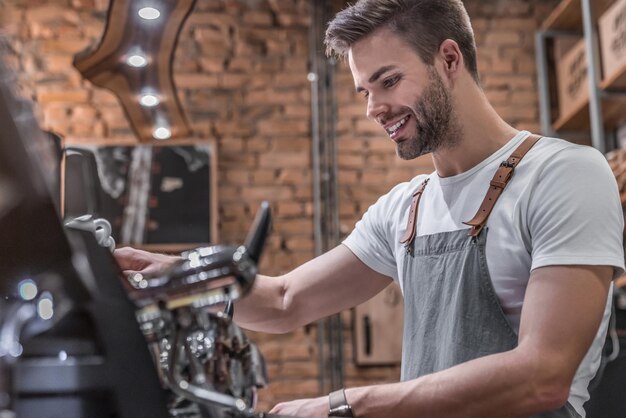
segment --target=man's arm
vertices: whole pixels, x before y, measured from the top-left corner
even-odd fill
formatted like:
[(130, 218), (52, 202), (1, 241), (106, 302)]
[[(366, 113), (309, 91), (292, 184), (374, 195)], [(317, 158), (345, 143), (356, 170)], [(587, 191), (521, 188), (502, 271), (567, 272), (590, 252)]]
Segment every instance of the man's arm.
[(344, 244), (339, 246), (280, 277), (257, 276), (251, 293), (235, 303), (235, 322), (242, 327), (252, 330), (273, 333), (284, 333), (324, 317), (354, 306), (367, 300), (378, 293), (391, 283), (391, 279), (371, 269), (360, 260)]
[[(284, 333), (321, 318), (354, 306), (367, 300), (379, 292), (391, 283), (391, 279), (371, 269), (361, 261), (344, 244), (339, 246), (280, 277), (257, 276), (252, 289), (248, 295), (235, 303), (234, 318), (237, 324), (248, 329), (271, 333)], [(126, 247), (115, 251), (116, 260), (126, 275), (137, 272), (148, 274), (155, 274), (180, 260), (180, 257), (153, 253)]]
[[(357, 418), (382, 417), (406, 418), (419, 416), (432, 417), (526, 417), (540, 412), (558, 409), (567, 401), (571, 384), (576, 371), (596, 335), (603, 313), (613, 271), (612, 267), (572, 266), (551, 266), (533, 270), (527, 289), (522, 313), (518, 347), (510, 351), (487, 356), (464, 363), (443, 371), (401, 383), (346, 389), (346, 396)], [(271, 412), (308, 417), (325, 417), (328, 406), (327, 396), (315, 399), (294, 401), (277, 405)]]

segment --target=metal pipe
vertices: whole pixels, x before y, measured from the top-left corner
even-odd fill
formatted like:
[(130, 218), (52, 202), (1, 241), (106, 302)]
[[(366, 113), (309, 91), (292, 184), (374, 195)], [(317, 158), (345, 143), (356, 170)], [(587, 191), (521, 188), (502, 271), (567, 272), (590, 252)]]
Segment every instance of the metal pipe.
[(537, 67), (537, 76), (539, 97), (540, 122), (542, 134), (554, 137), (556, 133), (552, 125), (551, 97), (549, 83), (549, 70), (547, 44), (548, 39), (567, 37), (579, 37), (582, 33), (573, 31), (545, 30), (541, 30), (536, 33), (535, 38), (535, 52)]
[[(320, 129), (319, 98), (318, 94), (319, 90), (319, 65), (317, 53), (318, 39), (319, 1), (311, 1), (309, 5), (312, 18), (309, 30), (309, 47), (310, 69), (308, 75), (308, 79), (310, 83), (311, 101), (312, 172), (313, 190), (313, 210), (314, 248), (316, 257), (322, 253), (321, 208), (320, 142)], [(318, 379), (319, 393), (325, 393), (325, 372), (326, 368), (325, 359), (325, 340), (324, 336), (325, 332), (324, 320), (317, 320), (318, 366), (319, 372)]]
[(554, 136), (553, 134), (552, 119), (550, 101), (550, 93), (548, 83), (548, 64), (546, 43), (547, 37), (544, 31), (537, 31), (535, 38), (535, 51), (537, 66), (538, 66), (537, 70), (539, 98), (540, 122), (542, 134), (550, 136)]
[(592, 145), (602, 153), (606, 153), (606, 146), (604, 132), (602, 112), (601, 95), (600, 90), (598, 86), (600, 82), (600, 67), (598, 41), (594, 26), (593, 14), (590, 0), (581, 0), (583, 21), (584, 39), (586, 51), (588, 74), (589, 98), (591, 129), (591, 135)]
[[(340, 232), (338, 202), (336, 139), (336, 122), (337, 106), (334, 85), (335, 76), (336, 60), (323, 58), (319, 60), (324, 63), (323, 70), (324, 77), (320, 85), (322, 98), (321, 102), (322, 108), (322, 135), (321, 142), (324, 158), (322, 164), (323, 170), (322, 177), (324, 196), (323, 203), (324, 207), (323, 230), (325, 245), (324, 252), (338, 245)], [(338, 314), (331, 317), (328, 322), (329, 330), (329, 339), (331, 386), (331, 391), (343, 387), (344, 364), (343, 359), (343, 337), (341, 316)], [(322, 19), (317, 22), (324, 24), (331, 12), (331, 3), (327, 1), (322, 6)], [(324, 34), (320, 32), (320, 43)]]

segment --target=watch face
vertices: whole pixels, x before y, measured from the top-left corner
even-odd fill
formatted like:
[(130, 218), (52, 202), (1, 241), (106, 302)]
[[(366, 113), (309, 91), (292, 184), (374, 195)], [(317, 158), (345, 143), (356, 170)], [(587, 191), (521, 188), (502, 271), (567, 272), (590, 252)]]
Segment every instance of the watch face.
[(331, 417), (341, 417), (354, 418), (351, 407), (348, 405), (344, 404), (330, 409), (328, 416)]

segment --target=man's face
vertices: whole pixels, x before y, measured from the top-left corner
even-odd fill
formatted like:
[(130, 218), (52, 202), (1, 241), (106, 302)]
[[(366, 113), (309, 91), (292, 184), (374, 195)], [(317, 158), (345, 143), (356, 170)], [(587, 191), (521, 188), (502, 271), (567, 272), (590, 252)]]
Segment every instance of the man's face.
[(381, 29), (354, 44), (349, 53), (349, 62), (357, 90), (367, 99), (367, 116), (381, 125), (397, 146), (397, 153), (400, 158), (408, 160), (453, 144), (457, 141), (460, 128), (456, 119), (452, 96), (434, 67), (425, 64), (411, 46), (386, 29)]

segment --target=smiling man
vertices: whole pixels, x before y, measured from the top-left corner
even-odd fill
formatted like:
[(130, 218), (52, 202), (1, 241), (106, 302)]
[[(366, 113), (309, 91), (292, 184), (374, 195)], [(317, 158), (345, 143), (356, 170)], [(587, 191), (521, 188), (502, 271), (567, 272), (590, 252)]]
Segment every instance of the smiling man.
[[(604, 157), (593, 149), (516, 130), (500, 118), (481, 89), (476, 66), (476, 50), (469, 18), (460, 0), (362, 0), (339, 13), (329, 25), (325, 39), (329, 52), (348, 59), (356, 87), (367, 103), (367, 116), (378, 123), (396, 146), (398, 157), (409, 160), (430, 152), (436, 171), (402, 182), (371, 206), (346, 240), (336, 248), (281, 277), (258, 276), (252, 293), (236, 305), (235, 320), (244, 327), (265, 332), (284, 332), (368, 300), (394, 280), (400, 284), (406, 302), (401, 383), (345, 389), (323, 397), (280, 403), (271, 412), (304, 417), (529, 417), (584, 417), (589, 384), (598, 367), (610, 310), (610, 281), (623, 272), (622, 212), (615, 180)], [(115, 254), (126, 272), (149, 271), (174, 261), (159, 256), (124, 248)]]

